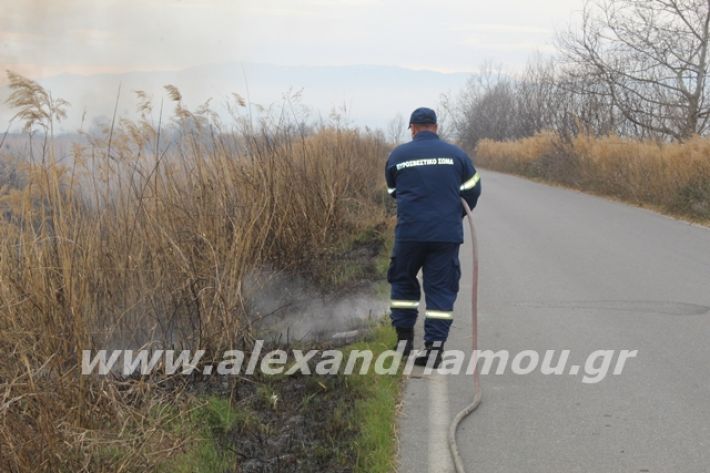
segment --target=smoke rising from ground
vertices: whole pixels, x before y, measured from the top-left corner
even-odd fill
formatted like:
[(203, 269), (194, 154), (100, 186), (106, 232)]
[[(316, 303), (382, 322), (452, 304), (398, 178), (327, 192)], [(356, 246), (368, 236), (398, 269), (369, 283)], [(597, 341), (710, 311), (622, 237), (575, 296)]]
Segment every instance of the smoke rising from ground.
[(314, 288), (306, 279), (291, 274), (279, 273), (264, 270), (253, 274), (245, 285), (246, 298), (249, 302), (252, 315), (259, 336), (284, 342), (320, 340), (331, 338), (335, 333), (356, 330), (363, 327), (373, 320), (380, 320), (387, 310), (387, 301), (385, 297), (377, 295), (374, 285), (363, 286), (345, 293), (331, 294), (324, 294)]

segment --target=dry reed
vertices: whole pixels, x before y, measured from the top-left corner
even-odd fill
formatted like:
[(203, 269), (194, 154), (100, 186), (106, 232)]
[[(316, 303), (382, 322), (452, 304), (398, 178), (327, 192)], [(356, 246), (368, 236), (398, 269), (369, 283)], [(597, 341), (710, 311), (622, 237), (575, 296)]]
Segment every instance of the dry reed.
[[(321, 284), (338, 263), (332, 257), (352, 236), (387, 224), (381, 170), (388, 146), (375, 134), (324, 126), (306, 131), (303, 125), (265, 120), (256, 127), (241, 115), (227, 131), (207, 105), (188, 111), (177, 88), (166, 88), (177, 108), (169, 126), (151, 122), (152, 103), (140, 92), (139, 120), (120, 120), (73, 146), (71, 153), (60, 161), (52, 147), (54, 121), (62, 117), (65, 105), (32, 81), (11, 74), (12, 104), (28, 131), (39, 130), (44, 143), (40, 159), (21, 158), (3, 184), (0, 202), (2, 212), (0, 256), (0, 399), (0, 469), (13, 472), (68, 471), (76, 472), (151, 471), (174, 452), (183, 450), (191, 438), (168, 428), (175, 411), (164, 406), (181, 404), (181, 396), (161, 390), (151, 380), (98, 378), (79, 374), (82, 349), (154, 346), (200, 348), (214, 354), (228, 347), (248, 347), (253, 337), (243, 286), (251, 271), (264, 267), (297, 272)], [(238, 96), (235, 107), (245, 106)]]
[(670, 213), (700, 220), (710, 220), (710, 138), (696, 137), (681, 143), (661, 143), (613, 136), (595, 137), (580, 135), (566, 141), (551, 133), (542, 133), (531, 137), (509, 142), (498, 142), (491, 140), (482, 140), (474, 151), (478, 164), (491, 169), (549, 180), (576, 188), (622, 199), (640, 205), (650, 205)]

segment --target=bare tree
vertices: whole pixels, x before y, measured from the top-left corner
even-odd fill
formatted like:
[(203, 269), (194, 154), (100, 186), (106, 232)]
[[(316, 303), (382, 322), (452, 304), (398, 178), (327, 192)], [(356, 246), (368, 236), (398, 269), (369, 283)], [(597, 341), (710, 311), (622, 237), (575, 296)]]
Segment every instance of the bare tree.
[(452, 125), (459, 140), (466, 148), (473, 149), (480, 139), (485, 138), (500, 140), (516, 137), (515, 126), (516, 103), (515, 98), (513, 80), (502, 72), (500, 68), (487, 63), (482, 66), (480, 74), (471, 77), (462, 92), (453, 101), (442, 96), (442, 106), (451, 117)]
[(580, 91), (585, 94), (597, 95), (615, 107), (621, 115), (633, 125), (653, 134), (670, 136), (678, 140), (706, 132), (710, 125), (710, 94), (707, 82), (709, 69), (708, 50), (710, 46), (710, 0), (604, 0), (585, 5), (580, 31), (571, 31), (560, 37), (560, 46), (568, 65), (567, 71), (576, 83), (592, 85)]
[(621, 115), (613, 104), (609, 96), (604, 93), (605, 86), (593, 77), (586, 77), (580, 74), (559, 73), (556, 81), (555, 96), (555, 110), (552, 127), (561, 137), (570, 138), (581, 133), (590, 134), (597, 136), (615, 133), (623, 135), (640, 136), (639, 130), (635, 129), (633, 125)]
[(405, 129), (405, 120), (401, 113), (399, 113), (389, 121), (387, 125), (387, 137), (388, 141), (395, 145), (399, 144), (402, 139), (403, 132)]
[(558, 86), (554, 62), (550, 59), (546, 59), (538, 55), (529, 62), (523, 72), (516, 80), (513, 87), (516, 99), (514, 122), (515, 134), (519, 136), (530, 136), (544, 130), (553, 128), (555, 124), (555, 118), (562, 106), (565, 95), (561, 94)]

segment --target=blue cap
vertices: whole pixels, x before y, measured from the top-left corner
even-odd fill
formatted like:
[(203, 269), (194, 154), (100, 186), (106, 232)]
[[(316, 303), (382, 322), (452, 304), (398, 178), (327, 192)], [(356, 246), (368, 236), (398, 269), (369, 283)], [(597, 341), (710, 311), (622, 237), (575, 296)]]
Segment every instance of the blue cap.
[(436, 113), (432, 109), (424, 107), (420, 107), (413, 111), (411, 115), (409, 123), (409, 128), (413, 124), (436, 124), (437, 120)]

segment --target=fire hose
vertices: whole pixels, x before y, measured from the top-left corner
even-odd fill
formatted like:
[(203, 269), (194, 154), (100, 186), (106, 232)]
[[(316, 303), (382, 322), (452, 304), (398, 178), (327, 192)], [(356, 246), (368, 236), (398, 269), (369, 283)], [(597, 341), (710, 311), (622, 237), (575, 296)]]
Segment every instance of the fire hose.
[(478, 367), (476, 366), (477, 348), (477, 300), (478, 278), (478, 251), (476, 234), (471, 210), (466, 202), (462, 199), (463, 206), (466, 212), (470, 233), (472, 252), (472, 272), (471, 295), (472, 333), (472, 353), (474, 366), (473, 381), (473, 397), (472, 402), (459, 412), (454, 418), (449, 426), (448, 437), (448, 442), (451, 455), (455, 467), (456, 473), (466, 473), (466, 471), (456, 441), (456, 433), (459, 425), (462, 421), (479, 407), (482, 398)]

